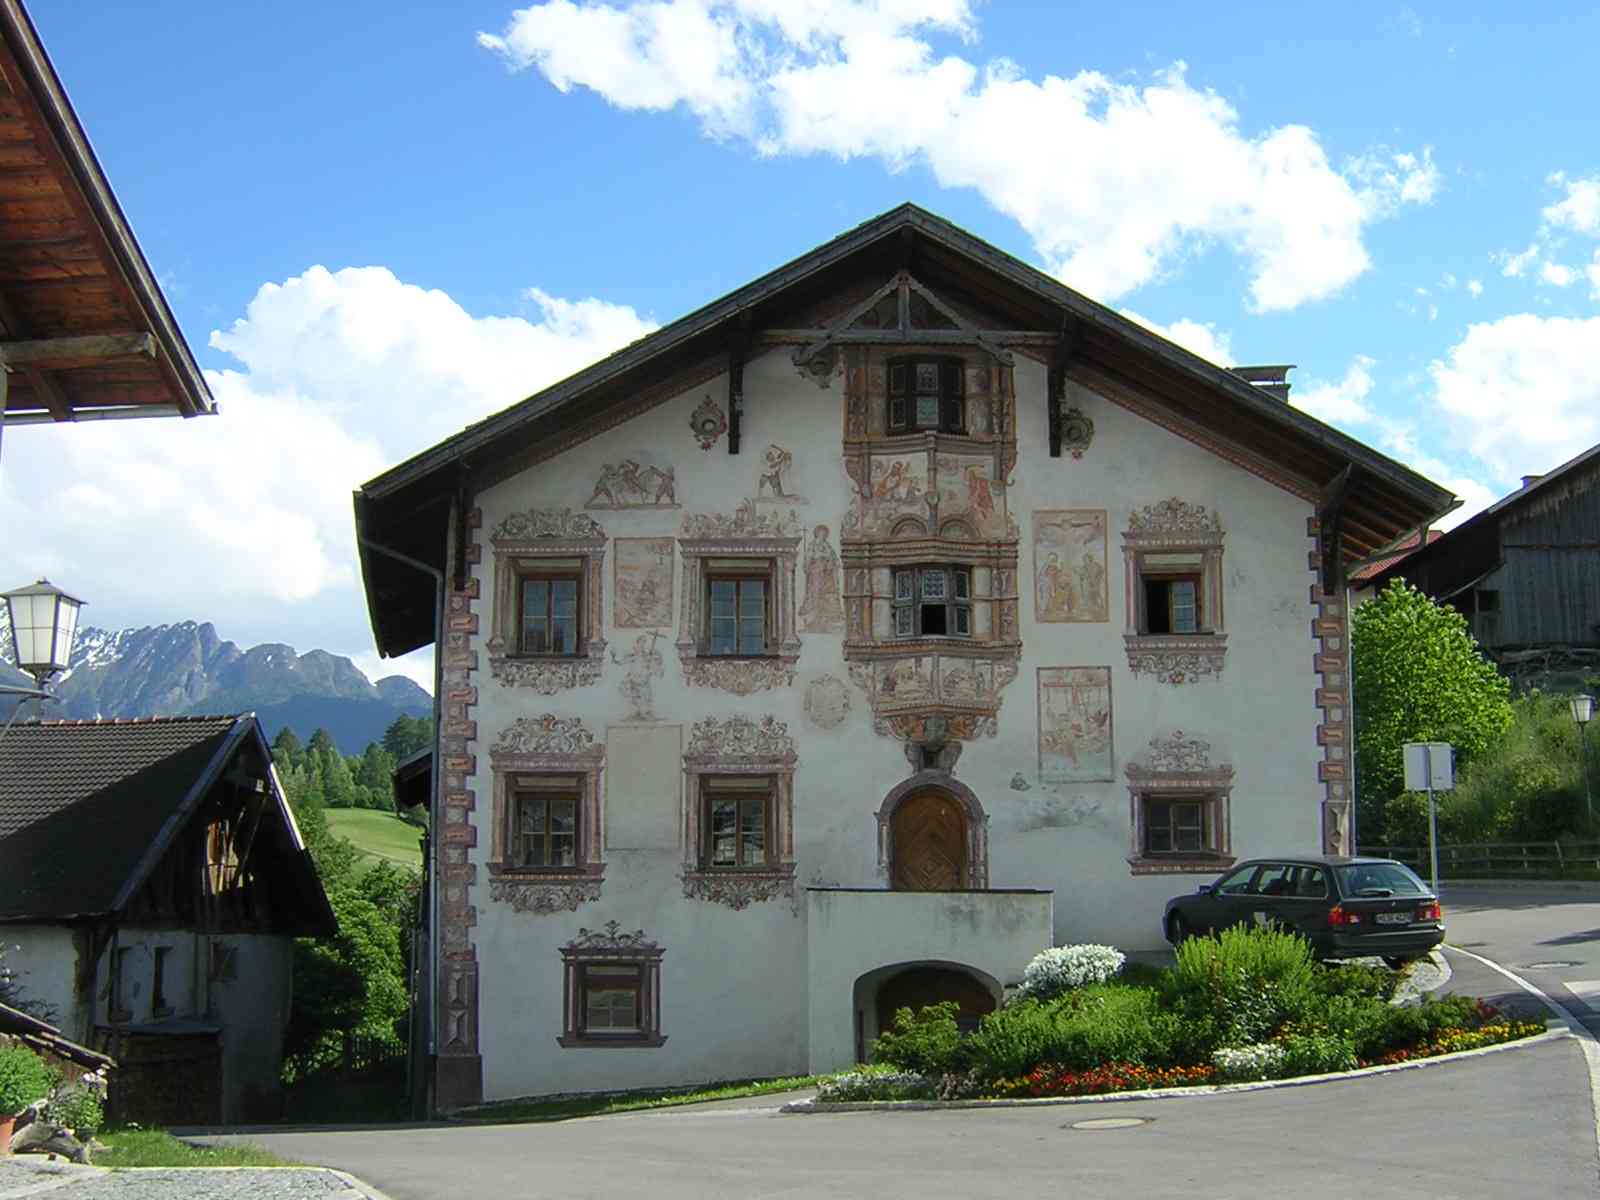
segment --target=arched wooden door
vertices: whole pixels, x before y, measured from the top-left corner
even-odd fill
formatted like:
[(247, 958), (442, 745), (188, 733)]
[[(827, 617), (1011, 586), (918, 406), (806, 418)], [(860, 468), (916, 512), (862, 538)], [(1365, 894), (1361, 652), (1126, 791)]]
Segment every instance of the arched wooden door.
[(968, 886), (966, 821), (960, 805), (952, 796), (938, 790), (926, 790), (906, 797), (895, 809), (891, 822), (893, 887), (897, 890), (930, 891), (960, 889)]

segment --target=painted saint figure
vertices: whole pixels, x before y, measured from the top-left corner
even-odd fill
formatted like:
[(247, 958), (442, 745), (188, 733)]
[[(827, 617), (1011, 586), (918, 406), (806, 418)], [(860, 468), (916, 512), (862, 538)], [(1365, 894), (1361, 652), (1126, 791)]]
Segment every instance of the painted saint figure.
[(804, 597), (798, 613), (803, 632), (824, 633), (840, 633), (843, 620), (843, 610), (838, 583), (839, 558), (829, 541), (829, 526), (819, 524), (814, 529), (806, 547)]
[(632, 652), (619, 658), (613, 649), (611, 656), (614, 663), (629, 666), (628, 671), (623, 680), (621, 690), (630, 707), (630, 719), (645, 721), (655, 720), (652, 679), (664, 676), (664, 658), (656, 648), (656, 642), (662, 635), (658, 630), (636, 638)]
[(791, 495), (784, 488), (782, 476), (793, 465), (793, 457), (790, 452), (775, 444), (769, 444), (765, 452), (765, 468), (759, 475), (757, 493), (758, 497), (766, 495), (769, 487), (774, 498), (787, 498)]

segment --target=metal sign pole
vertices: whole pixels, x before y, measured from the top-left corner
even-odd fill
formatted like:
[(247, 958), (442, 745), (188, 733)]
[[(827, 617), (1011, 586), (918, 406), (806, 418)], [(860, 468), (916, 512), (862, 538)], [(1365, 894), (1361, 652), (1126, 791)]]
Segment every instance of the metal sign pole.
[(1431, 763), (1430, 765), (1428, 795), (1431, 885), (1433, 892), (1437, 897), (1439, 890), (1438, 842), (1435, 798), (1431, 776)]

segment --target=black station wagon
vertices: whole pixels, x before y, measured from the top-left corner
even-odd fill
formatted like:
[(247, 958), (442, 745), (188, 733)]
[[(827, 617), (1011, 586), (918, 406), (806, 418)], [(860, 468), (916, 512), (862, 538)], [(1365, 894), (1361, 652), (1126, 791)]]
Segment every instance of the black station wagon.
[(1190, 935), (1214, 933), (1228, 927), (1257, 925), (1287, 930), (1307, 938), (1318, 958), (1382, 957), (1392, 968), (1423, 956), (1443, 941), (1445, 932), (1438, 898), (1416, 874), (1398, 861), (1377, 858), (1310, 856), (1251, 860), (1238, 865), (1217, 881), (1167, 902), (1163, 931), (1174, 946)]

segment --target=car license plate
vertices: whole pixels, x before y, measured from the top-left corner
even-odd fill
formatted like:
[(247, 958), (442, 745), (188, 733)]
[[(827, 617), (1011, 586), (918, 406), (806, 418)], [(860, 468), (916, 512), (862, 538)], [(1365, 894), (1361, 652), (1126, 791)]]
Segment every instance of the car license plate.
[(1378, 924), (1398, 925), (1411, 923), (1411, 915), (1407, 912), (1376, 913), (1375, 919)]

